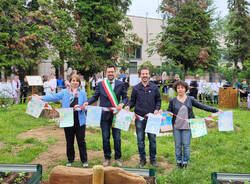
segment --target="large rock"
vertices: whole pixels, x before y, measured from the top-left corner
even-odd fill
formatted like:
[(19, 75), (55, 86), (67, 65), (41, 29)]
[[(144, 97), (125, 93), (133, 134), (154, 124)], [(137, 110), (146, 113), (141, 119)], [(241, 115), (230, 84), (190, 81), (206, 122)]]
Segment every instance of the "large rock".
[[(52, 170), (49, 181), (50, 184), (92, 184), (93, 170), (94, 169), (86, 168), (77, 168), (61, 166), (57, 166)], [(146, 182), (144, 178), (135, 174), (128, 172), (116, 167), (105, 167), (104, 170), (104, 184), (146, 184)]]

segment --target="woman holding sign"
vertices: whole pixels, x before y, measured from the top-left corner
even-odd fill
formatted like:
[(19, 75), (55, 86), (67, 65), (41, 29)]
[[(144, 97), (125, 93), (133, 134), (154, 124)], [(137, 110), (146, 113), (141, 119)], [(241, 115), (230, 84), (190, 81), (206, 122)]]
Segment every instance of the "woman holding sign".
[[(178, 168), (186, 168), (190, 157), (190, 152), (191, 132), (190, 127), (188, 119), (194, 118), (194, 114), (192, 108), (193, 106), (206, 111), (213, 112), (218, 112), (219, 110), (206, 105), (200, 103), (194, 98), (190, 96), (187, 96), (186, 93), (188, 89), (189, 88), (187, 83), (183, 81), (179, 80), (174, 83), (174, 88), (177, 93), (177, 97), (176, 97), (171, 100), (167, 111), (172, 112), (174, 115), (172, 120), (173, 126), (173, 132), (175, 143), (175, 151), (177, 163)], [(182, 157), (183, 154), (183, 159)]]
[(36, 96), (42, 100), (46, 102), (54, 102), (60, 100), (62, 100), (62, 108), (74, 108), (74, 115), (73, 113), (74, 125), (71, 127), (64, 127), (66, 142), (68, 162), (65, 166), (71, 166), (74, 161), (75, 157), (74, 144), (74, 139), (76, 135), (76, 137), (80, 154), (80, 158), (83, 164), (83, 167), (88, 167), (87, 156), (86, 144), (85, 139), (86, 117), (85, 118), (84, 110), (79, 109), (87, 100), (86, 94), (84, 91), (80, 90), (80, 82), (81, 84), (80, 77), (77, 75), (72, 75), (69, 81), (70, 82), (70, 86), (68, 89), (64, 89), (60, 92), (58, 93), (45, 96), (40, 96), (34, 95)]

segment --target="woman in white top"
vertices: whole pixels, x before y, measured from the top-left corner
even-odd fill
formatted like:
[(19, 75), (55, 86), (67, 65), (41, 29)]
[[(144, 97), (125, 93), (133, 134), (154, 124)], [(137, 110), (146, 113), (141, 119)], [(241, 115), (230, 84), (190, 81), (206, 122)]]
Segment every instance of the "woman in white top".
[(49, 86), (48, 76), (44, 76), (44, 82), (43, 86), (45, 95), (47, 95), (52, 94), (50, 84)]
[(51, 73), (49, 81), (49, 85), (51, 89), (51, 93), (54, 94), (56, 93), (57, 83), (57, 81), (54, 74), (52, 73)]

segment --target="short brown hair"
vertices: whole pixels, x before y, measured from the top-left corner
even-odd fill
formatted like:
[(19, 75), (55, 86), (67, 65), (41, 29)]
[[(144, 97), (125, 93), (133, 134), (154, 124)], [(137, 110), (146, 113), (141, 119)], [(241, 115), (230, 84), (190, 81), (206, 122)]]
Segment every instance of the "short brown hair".
[(73, 81), (72, 80), (72, 79), (76, 79), (77, 81), (78, 83), (79, 81), (79, 86), (81, 86), (81, 83), (80, 76), (76, 74), (75, 74), (71, 76), (69, 82)]
[(143, 66), (139, 71), (139, 75), (141, 75), (141, 71), (144, 70), (148, 70), (150, 74), (150, 70), (148, 66)]
[(187, 92), (189, 88), (189, 86), (185, 81), (179, 80), (175, 82), (174, 82), (173, 86), (176, 92), (177, 90), (177, 86), (183, 86), (186, 90)]

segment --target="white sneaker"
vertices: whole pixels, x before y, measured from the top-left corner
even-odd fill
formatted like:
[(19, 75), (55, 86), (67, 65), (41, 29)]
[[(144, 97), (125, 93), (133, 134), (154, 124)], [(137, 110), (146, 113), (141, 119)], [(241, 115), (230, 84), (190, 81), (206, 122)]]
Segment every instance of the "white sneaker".
[(67, 167), (71, 167), (72, 166), (72, 162), (71, 164), (70, 162), (66, 164)]
[(88, 166), (88, 162), (85, 162), (81, 165), (85, 168), (89, 167)]
[(116, 159), (115, 162), (118, 166), (118, 167), (122, 167), (122, 162), (118, 159)]

